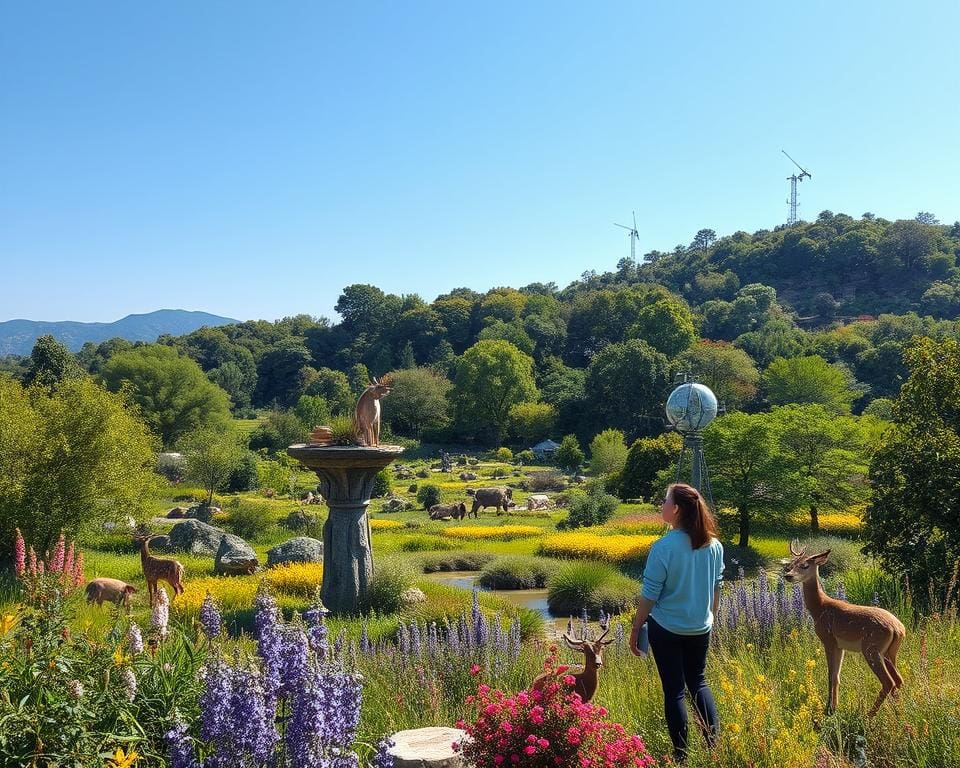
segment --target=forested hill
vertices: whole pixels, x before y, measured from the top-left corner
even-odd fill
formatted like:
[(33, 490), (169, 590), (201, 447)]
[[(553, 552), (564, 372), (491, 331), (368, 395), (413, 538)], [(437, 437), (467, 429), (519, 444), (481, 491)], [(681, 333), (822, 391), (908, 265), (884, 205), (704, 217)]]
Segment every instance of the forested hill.
[(38, 337), (50, 334), (72, 351), (77, 351), (87, 342), (99, 343), (117, 337), (132, 341), (155, 341), (161, 334), (183, 335), (203, 326), (218, 326), (238, 321), (203, 312), (164, 309), (145, 314), (133, 314), (111, 323), (54, 322), (34, 321), (20, 319), (0, 322), (0, 355), (29, 355)]

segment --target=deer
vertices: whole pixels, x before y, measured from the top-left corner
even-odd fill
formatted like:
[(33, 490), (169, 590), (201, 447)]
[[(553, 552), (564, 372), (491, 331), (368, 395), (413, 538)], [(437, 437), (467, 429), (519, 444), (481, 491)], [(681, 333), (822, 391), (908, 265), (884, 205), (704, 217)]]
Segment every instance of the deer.
[(828, 558), (830, 550), (808, 556), (795, 538), (790, 544), (792, 560), (784, 561), (784, 576), (789, 582), (802, 584), (804, 604), (814, 620), (815, 632), (823, 645), (827, 659), (829, 691), (827, 714), (833, 714), (838, 704), (840, 674), (845, 651), (860, 652), (881, 684), (881, 689), (867, 716), (874, 716), (889, 694), (896, 696), (904, 681), (896, 667), (896, 656), (907, 632), (903, 623), (889, 611), (873, 606), (862, 606), (829, 597), (820, 585), (819, 568)]
[(130, 599), (132, 594), (138, 592), (135, 587), (120, 580), (102, 577), (91, 580), (85, 588), (86, 599), (89, 604), (94, 602), (101, 607), (104, 601), (112, 602), (123, 605), (129, 614), (130, 608)]
[[(595, 640), (573, 640), (565, 633), (561, 636), (573, 650), (583, 652), (585, 657), (584, 669), (580, 672), (573, 674), (574, 680), (574, 692), (580, 695), (582, 702), (587, 703), (591, 701), (597, 690), (599, 670), (603, 663), (602, 658), (603, 648), (614, 641), (604, 639), (609, 630), (607, 629)], [(547, 672), (537, 677), (530, 686), (530, 690), (539, 690), (545, 685), (555, 679), (555, 674)]]
[(372, 377), (372, 382), (361, 395), (356, 405), (354, 417), (354, 431), (359, 445), (374, 447), (379, 446), (380, 420), (381, 407), (379, 400), (391, 392), (392, 382), (388, 376), (384, 376), (379, 379)]
[(140, 545), (140, 552), (142, 569), (147, 583), (150, 606), (153, 607), (157, 592), (157, 582), (161, 580), (167, 582), (174, 591), (174, 598), (184, 591), (183, 583), (184, 567), (179, 561), (172, 559), (155, 557), (149, 550), (149, 542), (154, 536), (147, 535), (134, 538)]

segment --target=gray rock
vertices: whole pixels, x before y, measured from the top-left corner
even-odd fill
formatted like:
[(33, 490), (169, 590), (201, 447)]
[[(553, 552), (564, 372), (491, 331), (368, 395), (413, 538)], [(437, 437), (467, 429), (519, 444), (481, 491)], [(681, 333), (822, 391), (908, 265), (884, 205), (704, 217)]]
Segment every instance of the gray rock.
[(185, 552), (198, 555), (215, 555), (220, 547), (221, 539), (227, 534), (223, 530), (197, 520), (186, 520), (173, 526), (169, 533), (169, 541), (170, 551), (179, 552)]
[(167, 512), (166, 517), (172, 519), (182, 519), (187, 517), (188, 507), (178, 506), (171, 509)]
[(222, 575), (243, 575), (255, 573), (259, 563), (257, 556), (251, 546), (240, 537), (232, 534), (224, 534), (216, 554), (214, 569), (215, 574)]
[(311, 514), (302, 509), (298, 509), (289, 513), (285, 521), (285, 525), (289, 530), (298, 531), (316, 525), (318, 520), (317, 515)]
[(308, 537), (296, 537), (272, 548), (267, 553), (267, 566), (271, 567), (280, 563), (293, 562), (323, 562), (323, 541)]
[(172, 551), (170, 543), (170, 537), (167, 535), (158, 535), (150, 538), (150, 549), (153, 551), (165, 553)]
[(210, 521), (213, 515), (221, 511), (220, 507), (212, 506), (208, 506), (204, 504), (198, 504), (188, 508), (186, 512), (186, 517), (192, 519), (196, 519), (206, 523)]
[(388, 750), (394, 758), (394, 768), (464, 768), (465, 764), (460, 753), (453, 750), (452, 744), (463, 740), (467, 736), (464, 730), (447, 727), (427, 727), (396, 732), (391, 737), (395, 745)]

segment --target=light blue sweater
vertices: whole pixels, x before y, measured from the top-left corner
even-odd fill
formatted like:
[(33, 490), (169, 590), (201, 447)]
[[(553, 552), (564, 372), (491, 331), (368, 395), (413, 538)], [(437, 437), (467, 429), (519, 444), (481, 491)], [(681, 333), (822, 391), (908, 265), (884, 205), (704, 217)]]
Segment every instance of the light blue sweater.
[(655, 542), (651, 548), (644, 569), (642, 595), (655, 603), (651, 613), (652, 618), (665, 629), (676, 634), (687, 635), (703, 634), (712, 628), (714, 617), (712, 610), (714, 591), (721, 584), (723, 571), (723, 551), (721, 543), (716, 539), (697, 550), (692, 549), (689, 534), (675, 528)]

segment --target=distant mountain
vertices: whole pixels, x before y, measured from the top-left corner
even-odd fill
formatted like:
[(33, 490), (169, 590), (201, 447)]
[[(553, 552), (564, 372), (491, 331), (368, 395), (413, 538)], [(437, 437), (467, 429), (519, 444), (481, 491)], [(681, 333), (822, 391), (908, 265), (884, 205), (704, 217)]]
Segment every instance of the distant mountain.
[(167, 334), (175, 336), (185, 335), (204, 326), (217, 326), (235, 323), (240, 321), (203, 312), (164, 309), (149, 313), (129, 315), (113, 323), (53, 322), (35, 321), (19, 319), (0, 322), (0, 355), (29, 355), (37, 339), (44, 335), (52, 335), (72, 351), (77, 352), (86, 341), (98, 343), (117, 337), (132, 341), (154, 342), (160, 335)]

